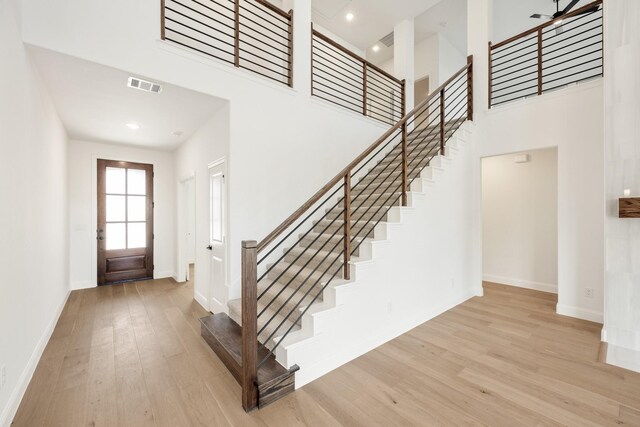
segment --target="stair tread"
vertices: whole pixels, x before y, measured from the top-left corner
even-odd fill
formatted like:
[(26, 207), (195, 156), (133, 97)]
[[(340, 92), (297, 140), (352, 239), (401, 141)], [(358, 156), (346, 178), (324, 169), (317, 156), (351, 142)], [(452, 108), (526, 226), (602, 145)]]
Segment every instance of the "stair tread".
[[(200, 319), (202, 327), (212, 335), (221, 345), (217, 351), (224, 350), (236, 363), (241, 371), (242, 363), (242, 328), (234, 321), (230, 317), (223, 313), (213, 314)], [(291, 375), (298, 370), (297, 366), (293, 367), (290, 371), (277, 362), (273, 355), (269, 355), (266, 361), (258, 370), (258, 375), (257, 380), (258, 386), (269, 384)], [(270, 352), (265, 348), (261, 348), (258, 353), (258, 361), (264, 359)], [(242, 372), (235, 372), (231, 371), (237, 381), (242, 376)]]

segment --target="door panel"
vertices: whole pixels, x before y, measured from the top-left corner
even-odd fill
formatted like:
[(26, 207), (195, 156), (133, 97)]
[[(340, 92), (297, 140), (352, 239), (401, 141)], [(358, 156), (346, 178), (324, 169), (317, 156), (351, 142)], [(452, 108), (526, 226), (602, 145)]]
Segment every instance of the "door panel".
[(223, 310), (226, 305), (227, 294), (226, 277), (226, 195), (225, 172), (225, 163), (220, 163), (209, 168), (209, 178), (210, 200), (209, 249), (211, 250), (210, 265), (210, 271), (211, 307), (215, 312)]
[(100, 285), (129, 280), (153, 279), (153, 165), (107, 160), (98, 160), (98, 227), (97, 231), (98, 247), (98, 284)]

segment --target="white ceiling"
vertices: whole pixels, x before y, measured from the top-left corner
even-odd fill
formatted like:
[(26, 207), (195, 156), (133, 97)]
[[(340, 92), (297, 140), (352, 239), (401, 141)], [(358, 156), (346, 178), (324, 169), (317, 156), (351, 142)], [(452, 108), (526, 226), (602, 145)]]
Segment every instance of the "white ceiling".
[[(362, 51), (366, 50), (383, 37), (393, 31), (394, 27), (403, 20), (414, 18), (442, 0), (405, 0), (401, 1), (387, 0), (312, 0), (313, 14), (313, 21), (355, 46)], [(350, 12), (356, 16), (352, 22), (346, 22), (345, 15)]]
[[(544, 20), (535, 19), (529, 18), (532, 14), (536, 13), (552, 15), (556, 10), (556, 4), (554, 0), (493, 0), (493, 21), (492, 42), (497, 43), (545, 22)], [(581, 0), (573, 9), (581, 7), (593, 1), (594, 0)], [(562, 10), (569, 4), (571, 0), (560, 0), (559, 6)]]
[[(71, 139), (116, 143), (170, 151), (178, 147), (206, 122), (227, 101), (207, 95), (160, 82), (164, 90), (159, 94), (145, 92), (127, 87), (127, 83), (130, 73), (36, 47), (30, 47), (29, 51), (52, 97), (58, 113)], [(133, 131), (127, 127), (127, 123), (137, 123), (141, 128)], [(182, 132), (178, 137), (173, 132)]]

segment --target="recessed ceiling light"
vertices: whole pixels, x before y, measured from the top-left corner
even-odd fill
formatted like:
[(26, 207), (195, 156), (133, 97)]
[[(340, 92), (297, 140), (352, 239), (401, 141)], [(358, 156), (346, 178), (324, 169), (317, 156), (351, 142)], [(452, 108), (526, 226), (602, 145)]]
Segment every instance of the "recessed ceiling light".
[(127, 123), (126, 125), (129, 129), (133, 130), (137, 130), (140, 129), (140, 125), (139, 125), (136, 123)]
[(380, 49), (381, 48), (377, 45), (374, 45), (372, 48), (372, 49), (374, 52), (378, 52)]
[(346, 17), (346, 20), (350, 22), (351, 21), (354, 19), (354, 14), (352, 13), (347, 13), (345, 19)]

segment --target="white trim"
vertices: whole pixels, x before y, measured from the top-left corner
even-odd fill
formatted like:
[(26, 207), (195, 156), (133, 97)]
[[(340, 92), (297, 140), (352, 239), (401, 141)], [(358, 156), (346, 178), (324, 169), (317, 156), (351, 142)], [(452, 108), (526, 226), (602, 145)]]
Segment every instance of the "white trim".
[(176, 274), (174, 271), (170, 271), (166, 270), (168, 271), (154, 271), (154, 279), (174, 278), (175, 276), (176, 278)]
[(53, 318), (45, 329), (28, 362), (20, 376), (16, 385), (11, 393), (6, 405), (0, 415), (0, 426), (9, 426), (15, 416), (29, 384), (46, 347), (53, 333), (54, 329), (72, 291), (68, 291), (56, 311)]
[(298, 389), (314, 380), (368, 352), (390, 341), (453, 308), (476, 296), (474, 291), (469, 291), (464, 295), (450, 302), (411, 318), (406, 319), (406, 321), (387, 329), (380, 331), (373, 336), (368, 336), (356, 341), (347, 349), (343, 349), (339, 352), (335, 352), (335, 356), (321, 361), (312, 366), (305, 366), (304, 369), (296, 373), (295, 384), (295, 388)]
[(525, 280), (485, 274), (483, 276), (483, 281), (522, 288), (535, 290), (549, 293), (558, 294), (558, 289), (557, 285)]
[(571, 306), (566, 305), (558, 303), (556, 309), (557, 314), (567, 316), (598, 323), (603, 323), (604, 316), (602, 312), (595, 311), (587, 309)]
[(77, 282), (72, 282), (70, 288), (71, 291), (76, 290), (88, 289), (97, 287), (97, 283), (93, 281), (75, 281)]
[(195, 301), (199, 303), (205, 310), (209, 311), (209, 306), (208, 299), (199, 292), (196, 290), (194, 290), (194, 297)]
[(614, 345), (608, 343), (607, 348), (607, 352), (606, 363), (612, 365), (637, 372), (640, 372), (640, 350), (636, 350)]

